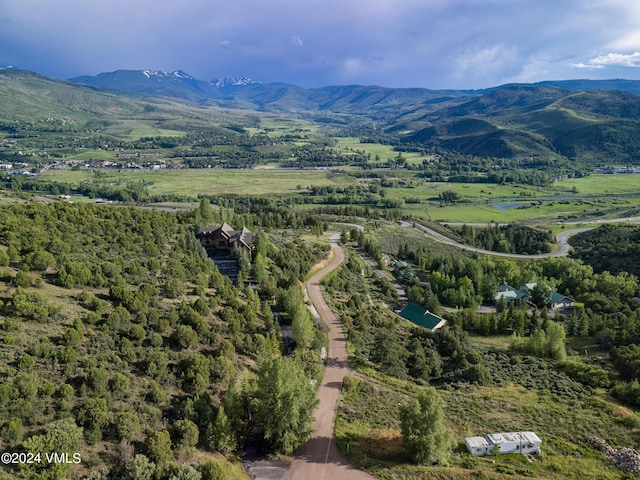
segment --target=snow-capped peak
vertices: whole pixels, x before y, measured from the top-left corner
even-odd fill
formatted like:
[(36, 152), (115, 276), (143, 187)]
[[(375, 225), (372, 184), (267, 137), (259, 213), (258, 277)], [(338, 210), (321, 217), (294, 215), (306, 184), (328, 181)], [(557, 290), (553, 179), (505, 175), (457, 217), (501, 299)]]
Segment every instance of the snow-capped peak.
[(180, 70), (177, 70), (170, 73), (162, 71), (154, 70), (148, 70), (148, 69), (141, 72), (148, 78), (174, 78), (192, 80), (195, 78)]
[(172, 73), (173, 76), (178, 78), (190, 80), (194, 80), (194, 77), (180, 70), (177, 70), (173, 72)]
[(260, 84), (263, 82), (256, 81), (250, 78), (246, 77), (239, 78), (237, 77), (226, 77), (223, 79), (214, 79), (210, 82), (210, 85), (219, 88), (230, 86), (240, 86), (252, 84)]

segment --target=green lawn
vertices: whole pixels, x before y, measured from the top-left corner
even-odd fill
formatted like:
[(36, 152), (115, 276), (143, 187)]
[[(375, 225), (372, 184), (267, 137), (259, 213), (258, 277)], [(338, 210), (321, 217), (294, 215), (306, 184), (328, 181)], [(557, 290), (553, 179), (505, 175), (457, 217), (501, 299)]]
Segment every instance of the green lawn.
[[(622, 213), (625, 209), (640, 206), (640, 198), (630, 198), (624, 200), (623, 204), (616, 205), (610, 201), (599, 203), (580, 200), (562, 201), (543, 201), (541, 205), (537, 205), (530, 208), (513, 208), (502, 210), (496, 209), (494, 205), (489, 204), (473, 205), (456, 204), (441, 207), (437, 204), (407, 204), (403, 207), (404, 211), (418, 217), (434, 221), (466, 222), (471, 223), (479, 222), (483, 223), (492, 222), (534, 222), (540, 224), (552, 223), (567, 220), (576, 220), (581, 215), (589, 214), (593, 215), (599, 212), (603, 214), (615, 215), (617, 209)], [(532, 199), (522, 204), (530, 204)]]
[(80, 150), (76, 153), (65, 157), (65, 160), (90, 160), (88, 159), (97, 160), (112, 160), (116, 159), (116, 153), (112, 151), (102, 150)]

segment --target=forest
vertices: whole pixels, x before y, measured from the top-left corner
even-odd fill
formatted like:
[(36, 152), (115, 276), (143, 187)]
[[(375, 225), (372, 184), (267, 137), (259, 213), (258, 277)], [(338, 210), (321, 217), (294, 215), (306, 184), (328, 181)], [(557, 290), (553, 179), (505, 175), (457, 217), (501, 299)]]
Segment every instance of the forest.
[(492, 251), (508, 253), (527, 254), (537, 254), (550, 252), (554, 239), (550, 232), (537, 229), (521, 225), (510, 224), (508, 225), (501, 225), (491, 226), (484, 228), (475, 228), (469, 225), (465, 225), (458, 227), (447, 227), (459, 236), (463, 243), (469, 245)]
[[(248, 434), (255, 431), (270, 457), (287, 461), (313, 433), (315, 390), (325, 368), (320, 352), (328, 345), (325, 326), (312, 315), (302, 287), (314, 267), (330, 255), (324, 232), (338, 232), (347, 261), (322, 282), (328, 303), (342, 320), (348, 341), (350, 375), (342, 383), (335, 442), (351, 463), (381, 478), (529, 478), (611, 480), (631, 478), (587, 442), (594, 435), (619, 448), (640, 445), (640, 303), (638, 226), (608, 224), (573, 237), (570, 257), (518, 260), (469, 253), (437, 242), (405, 225), (421, 222), (464, 243), (499, 252), (535, 255), (552, 251), (553, 234), (571, 223), (635, 216), (638, 212), (635, 119), (623, 108), (631, 98), (614, 93), (572, 95), (558, 88), (553, 105), (539, 102), (545, 88), (508, 87), (440, 107), (435, 104), (408, 113), (367, 107), (378, 118), (321, 111), (243, 111), (182, 103), (171, 104), (82, 90), (23, 72), (0, 86), (6, 100), (0, 122), (0, 446), (2, 453), (42, 455), (53, 451), (81, 456), (81, 462), (9, 465), (0, 470), (0, 479), (173, 480), (246, 480), (240, 458)], [(533, 429), (544, 438), (543, 454), (535, 459), (504, 455), (489, 463), (468, 455), (462, 442), (466, 435)], [(224, 223), (256, 232), (253, 252), (233, 251), (239, 271), (236, 282), (221, 274), (196, 239), (199, 227)], [(396, 314), (405, 302), (410, 301), (447, 320), (447, 326), (435, 332), (419, 328)], [(496, 291), (505, 283), (517, 288), (533, 283), (530, 302), (495, 301)], [(407, 263), (398, 288), (373, 270), (362, 252), (391, 276), (397, 260)], [(31, 97), (48, 100), (38, 105), (13, 98), (21, 77), (30, 78)], [(562, 310), (548, 309), (553, 293), (568, 297), (572, 307)], [(491, 227), (442, 225), (456, 216)], [(158, 162), (151, 165), (118, 157), (148, 153)], [(284, 169), (295, 177), (278, 193)], [(507, 107), (501, 112), (494, 99), (503, 99)]]
[[(317, 378), (322, 370), (318, 352), (326, 340), (304, 305), (299, 283), (311, 266), (326, 255), (326, 243), (302, 241), (290, 228), (305, 228), (304, 218), (289, 217), (288, 234), (259, 232), (252, 264), (240, 257), (241, 271), (237, 285), (218, 272), (194, 236), (198, 225), (226, 221), (237, 225), (250, 215), (238, 215), (229, 209), (213, 210), (205, 199), (198, 210), (177, 214), (122, 207), (33, 203), (0, 208), (0, 320), (2, 362), (0, 393), (0, 437), (4, 451), (38, 454), (55, 451), (81, 454), (81, 464), (23, 464), (0, 474), (2, 478), (56, 479), (243, 478), (236, 455), (253, 417), (258, 418), (274, 451), (289, 452), (308, 437), (313, 408), (313, 391), (305, 378)], [(273, 388), (281, 388), (283, 396), (295, 393), (307, 407), (293, 425), (284, 426), (284, 417), (272, 414)], [(295, 349), (291, 357), (281, 357), (280, 330), (274, 311), (293, 326)], [(279, 375), (288, 380), (274, 387), (273, 381)], [(286, 445), (281, 442), (283, 427), (289, 433)], [(252, 224), (257, 228), (264, 219), (255, 215)]]
[(636, 276), (640, 276), (640, 227), (631, 224), (623, 225), (603, 225), (597, 229), (579, 234), (571, 238), (570, 243), (574, 250), (573, 256), (592, 266), (596, 272), (608, 271), (614, 273), (625, 271)]

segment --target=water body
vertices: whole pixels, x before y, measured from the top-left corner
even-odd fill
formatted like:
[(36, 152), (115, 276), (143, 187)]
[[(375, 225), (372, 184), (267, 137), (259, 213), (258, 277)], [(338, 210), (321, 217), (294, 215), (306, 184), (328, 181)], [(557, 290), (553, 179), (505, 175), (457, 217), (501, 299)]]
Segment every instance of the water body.
[(505, 210), (512, 209), (520, 207), (528, 206), (531, 204), (519, 203), (502, 203), (500, 204), (493, 204), (492, 207), (493, 208), (500, 211)]

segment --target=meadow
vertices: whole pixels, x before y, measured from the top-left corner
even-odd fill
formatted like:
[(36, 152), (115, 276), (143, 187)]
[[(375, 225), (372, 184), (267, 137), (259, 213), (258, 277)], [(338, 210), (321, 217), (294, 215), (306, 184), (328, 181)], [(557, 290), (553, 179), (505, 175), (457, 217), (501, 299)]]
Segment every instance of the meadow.
[[(547, 225), (563, 222), (593, 222), (599, 219), (635, 216), (640, 208), (640, 175), (599, 175), (562, 181), (547, 187), (538, 187), (509, 184), (505, 185), (472, 183), (426, 182), (407, 171), (382, 169), (375, 172), (385, 176), (384, 199), (402, 201), (401, 209), (405, 214), (435, 222), (488, 223), (526, 222)], [(311, 187), (341, 187), (371, 184), (380, 180), (356, 178), (354, 169), (346, 169), (335, 172), (304, 170), (286, 170), (264, 167), (255, 169), (194, 169), (150, 171), (146, 170), (50, 170), (40, 175), (39, 180), (75, 184), (91, 181), (96, 183), (122, 185), (132, 182), (143, 183), (151, 195), (173, 194), (193, 197), (201, 195), (234, 194), (238, 195), (303, 194)], [(438, 199), (440, 194), (450, 191), (457, 193), (460, 199), (457, 203), (441, 204)], [(105, 151), (84, 152), (83, 157), (101, 158)], [(309, 208), (308, 204), (297, 208)]]
[[(186, 169), (182, 170), (141, 171), (137, 170), (119, 172), (101, 169), (99, 181), (105, 183), (143, 182), (152, 194), (210, 195), (225, 194), (248, 194), (255, 195), (292, 193), (311, 186), (345, 186), (357, 182), (351, 176), (335, 175), (322, 171), (296, 171), (269, 169), (246, 170), (224, 169)], [(96, 175), (90, 170), (51, 170), (38, 177), (44, 181), (51, 181), (76, 184), (93, 179)]]
[(553, 184), (552, 189), (561, 192), (572, 190), (575, 188), (575, 192), (580, 195), (606, 195), (619, 194), (640, 193), (640, 174), (593, 174), (586, 177), (566, 179)]
[[(439, 391), (445, 402), (445, 411), (455, 446), (448, 467), (425, 467), (405, 463), (398, 417), (398, 405), (407, 402), (420, 388), (408, 382), (375, 380), (357, 375), (346, 380), (336, 422), (336, 440), (339, 447), (355, 464), (382, 479), (445, 479), (449, 480), (473, 478), (500, 479), (527, 477), (551, 479), (573, 479), (610, 480), (627, 478), (624, 473), (608, 464), (602, 454), (586, 446), (585, 439), (593, 434), (599, 436), (617, 447), (633, 444), (633, 432), (625, 424), (638, 422), (637, 415), (601, 396), (583, 397), (567, 401), (548, 391), (529, 389), (513, 384), (485, 387), (467, 386), (457, 389), (443, 389)], [(498, 431), (533, 430), (543, 439), (542, 454), (531, 461), (520, 455), (501, 455), (488, 462), (481, 461), (469, 454), (464, 446), (464, 438)]]
[[(335, 139), (337, 140), (336, 148), (344, 153), (351, 151), (355, 151), (359, 150), (371, 155), (372, 159), (370, 163), (384, 163), (388, 160), (394, 159), (398, 156), (399, 152), (395, 151), (392, 146), (372, 143), (361, 143), (359, 139), (355, 137), (340, 137)], [(402, 156), (406, 161), (407, 164), (422, 164), (423, 160), (427, 160), (430, 158), (419, 153), (407, 152), (402, 152)], [(377, 155), (379, 158), (378, 162), (374, 160)]]

